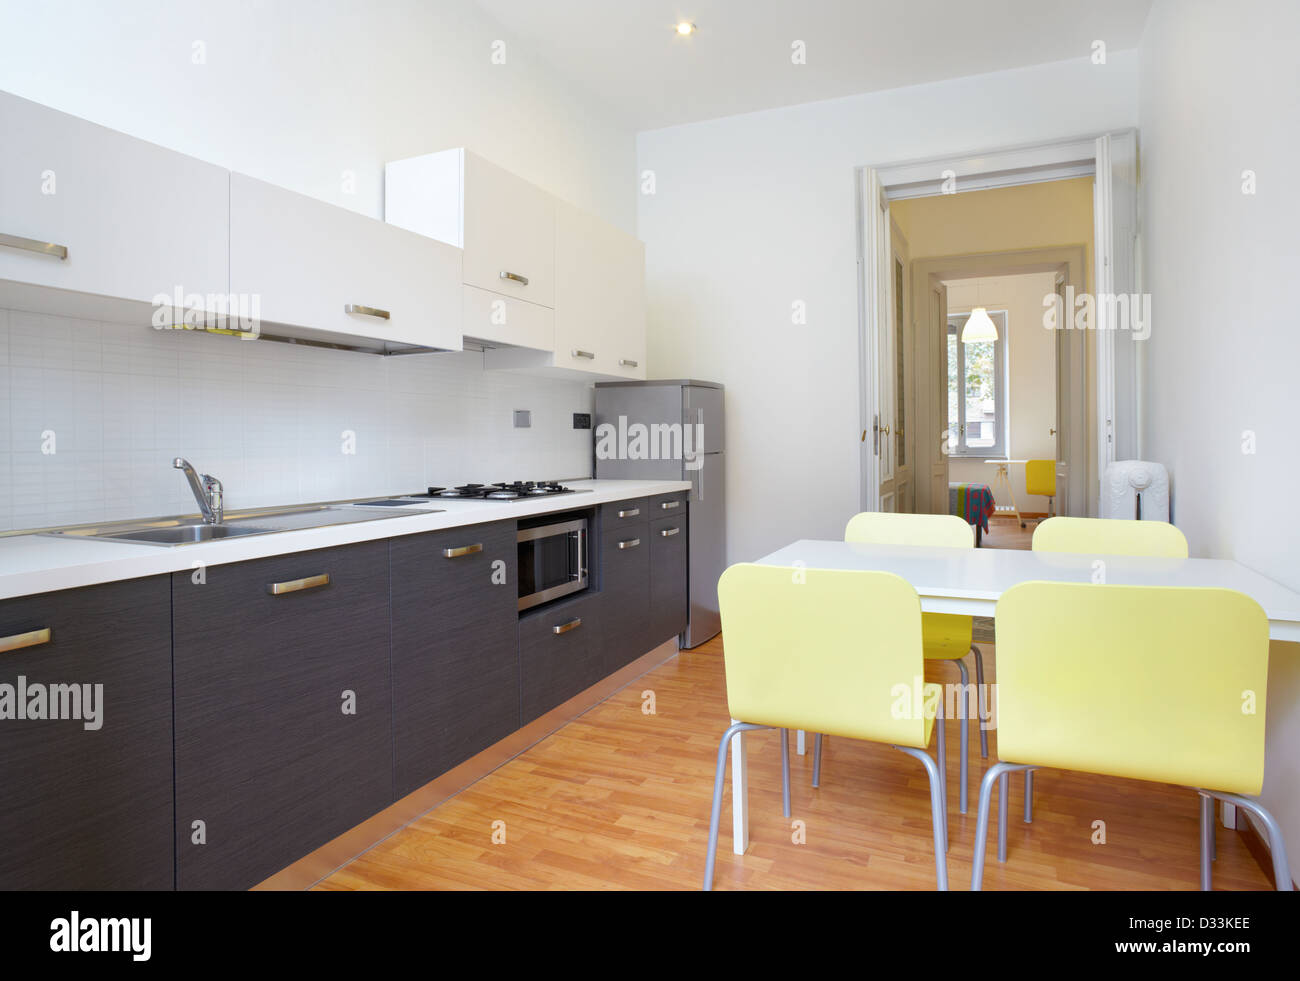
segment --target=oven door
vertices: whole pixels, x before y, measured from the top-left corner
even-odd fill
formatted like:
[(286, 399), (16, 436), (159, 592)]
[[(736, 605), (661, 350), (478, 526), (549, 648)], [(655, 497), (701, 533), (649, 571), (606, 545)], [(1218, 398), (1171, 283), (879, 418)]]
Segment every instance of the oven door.
[(588, 519), (581, 518), (554, 524), (518, 530), (517, 537), (518, 610), (523, 610), (587, 588), (588, 582)]

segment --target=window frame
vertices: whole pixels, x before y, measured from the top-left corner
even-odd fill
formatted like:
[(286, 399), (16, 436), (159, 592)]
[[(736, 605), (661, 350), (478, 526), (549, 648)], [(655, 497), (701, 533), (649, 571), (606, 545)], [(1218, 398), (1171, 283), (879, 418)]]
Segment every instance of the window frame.
[(955, 334), (958, 357), (957, 376), (962, 386), (958, 399), (957, 441), (953, 442), (951, 420), (946, 428), (949, 433), (947, 455), (952, 458), (975, 459), (1009, 458), (1006, 382), (1008, 370), (1008, 346), (1007, 311), (990, 309), (986, 311), (998, 330), (998, 339), (995, 343), (994, 364), (995, 441), (992, 447), (971, 447), (966, 444), (966, 407), (964, 347), (960, 338), (961, 329), (969, 318), (970, 311), (948, 314), (944, 353), (947, 360), (948, 338)]

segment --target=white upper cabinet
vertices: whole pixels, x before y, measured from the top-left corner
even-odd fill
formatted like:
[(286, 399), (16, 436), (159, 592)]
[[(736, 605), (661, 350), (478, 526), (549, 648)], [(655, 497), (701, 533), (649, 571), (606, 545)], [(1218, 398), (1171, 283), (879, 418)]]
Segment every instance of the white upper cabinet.
[(556, 235), (556, 341), (555, 366), (629, 378), (645, 378), (644, 247), (639, 240), (572, 206), (561, 202), (557, 206)]
[(230, 175), (230, 291), (236, 296), (256, 296), (262, 322), (302, 327), (314, 331), (382, 341), (392, 345), (461, 350), (462, 256), (459, 248), (243, 175)]
[(385, 221), (464, 249), (464, 282), (471, 286), (546, 307), (555, 306), (555, 199), (539, 188), (468, 151), (459, 148), (388, 163), (385, 170)]
[(0, 91), (0, 279), (147, 303), (160, 294), (224, 295), (228, 288), (229, 171)]

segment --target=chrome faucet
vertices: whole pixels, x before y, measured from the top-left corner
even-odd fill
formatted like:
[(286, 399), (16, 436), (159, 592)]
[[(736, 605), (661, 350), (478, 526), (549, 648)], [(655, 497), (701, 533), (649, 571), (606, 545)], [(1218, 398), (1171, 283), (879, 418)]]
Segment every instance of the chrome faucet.
[(222, 524), (224, 512), (222, 483), (213, 476), (205, 474), (200, 476), (187, 460), (178, 457), (173, 459), (173, 467), (183, 471), (203, 515), (205, 523), (217, 525)]

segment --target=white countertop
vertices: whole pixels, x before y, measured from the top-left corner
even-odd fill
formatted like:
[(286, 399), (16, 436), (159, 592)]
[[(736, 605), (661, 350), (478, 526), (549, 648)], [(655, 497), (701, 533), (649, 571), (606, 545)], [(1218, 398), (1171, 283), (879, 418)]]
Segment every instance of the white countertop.
[[(1090, 583), (1099, 572), (1107, 584), (1218, 587), (1239, 591), (1259, 602), (1270, 622), (1270, 635), (1277, 639), (1300, 641), (1300, 594), (1233, 560), (1215, 559), (1104, 556), (987, 548), (963, 549), (911, 546), (888, 546), (838, 541), (800, 540), (758, 560), (758, 564), (821, 569), (852, 569), (885, 571), (900, 575), (916, 589), (925, 611), (991, 616), (1002, 592), (1019, 583), (1033, 580)], [(1097, 561), (1104, 561), (1104, 571), (1094, 567)]]
[[(691, 489), (688, 481), (599, 480), (565, 481), (566, 485), (584, 493), (510, 502), (438, 500), (391, 510), (409, 513), (399, 517), (171, 547), (37, 535), (28, 535), (0, 538), (0, 599), (188, 570), (200, 565), (214, 565), (451, 528), (590, 507), (599, 504)], [(444, 509), (431, 514), (429, 508)]]

